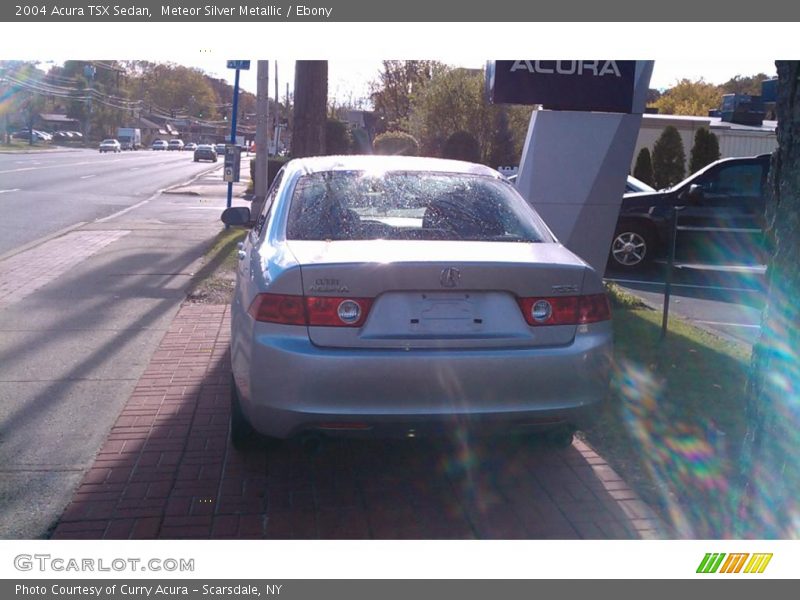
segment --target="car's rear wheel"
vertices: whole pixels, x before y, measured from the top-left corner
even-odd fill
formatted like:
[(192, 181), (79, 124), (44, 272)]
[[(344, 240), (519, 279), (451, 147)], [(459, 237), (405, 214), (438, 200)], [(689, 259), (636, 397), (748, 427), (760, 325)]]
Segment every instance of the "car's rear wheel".
[(618, 225), (612, 240), (609, 256), (609, 265), (623, 270), (634, 270), (642, 267), (652, 256), (654, 245), (654, 237), (650, 229), (644, 225), (636, 223), (623, 223)]

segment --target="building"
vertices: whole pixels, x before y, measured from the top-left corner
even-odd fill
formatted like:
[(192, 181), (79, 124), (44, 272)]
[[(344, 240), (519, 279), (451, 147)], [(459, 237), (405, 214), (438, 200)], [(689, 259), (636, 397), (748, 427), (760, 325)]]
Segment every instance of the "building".
[(776, 134), (777, 122), (765, 120), (760, 126), (745, 125), (724, 121), (719, 117), (686, 116), (680, 115), (644, 114), (631, 164), (632, 173), (639, 151), (646, 146), (652, 153), (654, 144), (666, 127), (672, 125), (677, 129), (682, 139), (685, 153), (688, 161), (697, 130), (705, 127), (718, 136), (721, 158), (751, 156), (772, 152), (778, 145)]

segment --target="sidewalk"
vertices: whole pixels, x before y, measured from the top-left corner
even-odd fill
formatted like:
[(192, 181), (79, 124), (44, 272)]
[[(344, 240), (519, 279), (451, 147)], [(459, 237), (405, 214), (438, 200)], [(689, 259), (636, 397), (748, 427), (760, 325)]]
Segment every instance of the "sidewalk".
[(92, 465), (53, 532), (52, 539), (219, 538), (440, 539), (444, 538), (521, 539), (650, 539), (668, 536), (660, 520), (592, 449), (579, 441), (566, 451), (557, 452), (509, 440), (478, 441), (466, 447), (450, 447), (443, 441), (330, 441), (315, 455), (290, 442), (270, 451), (235, 452), (227, 440), (229, 405), (229, 311), (228, 306), (184, 304), (171, 324)]
[[(218, 218), (226, 203), (219, 190), (228, 190), (216, 170), (217, 192), (206, 196), (159, 195), (122, 209), (113, 215), (70, 228), (5, 258), (0, 268), (0, 538), (31, 539), (48, 536), (103, 444), (187, 295), (207, 249), (222, 228)], [(215, 174), (205, 174), (204, 185), (212, 185)]]

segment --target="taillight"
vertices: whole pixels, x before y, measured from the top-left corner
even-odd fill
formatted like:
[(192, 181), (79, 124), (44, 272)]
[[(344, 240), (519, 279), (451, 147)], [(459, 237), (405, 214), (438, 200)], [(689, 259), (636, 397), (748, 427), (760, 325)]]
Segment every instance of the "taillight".
[(303, 296), (278, 294), (258, 294), (249, 308), (248, 313), (257, 321), (291, 325), (307, 325)]
[(372, 298), (306, 297), (299, 295), (267, 294), (257, 295), (247, 312), (258, 321), (282, 324), (295, 325), (346, 327), (360, 327), (365, 321), (372, 303)]
[(609, 302), (605, 293), (600, 294), (580, 296), (578, 323), (583, 324), (611, 320), (611, 312)]
[(366, 298), (306, 297), (306, 303), (308, 318), (308, 325), (313, 326), (358, 327), (362, 325), (366, 319), (373, 300)]
[(518, 298), (519, 305), (528, 324), (532, 326), (573, 325), (597, 322), (610, 319), (610, 308), (605, 294), (595, 294), (597, 295), (535, 298)]

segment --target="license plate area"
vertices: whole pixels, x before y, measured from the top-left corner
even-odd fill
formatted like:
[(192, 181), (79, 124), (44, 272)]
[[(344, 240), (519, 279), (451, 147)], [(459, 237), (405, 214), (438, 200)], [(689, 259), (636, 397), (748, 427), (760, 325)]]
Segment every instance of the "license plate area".
[(421, 293), (413, 304), (409, 320), (409, 328), (412, 333), (443, 335), (449, 335), (478, 332), (482, 329), (484, 320), (481, 314), (480, 305), (470, 293)]

